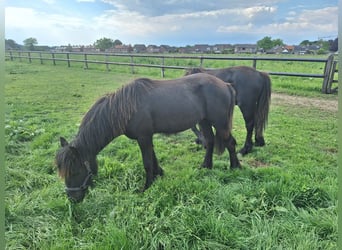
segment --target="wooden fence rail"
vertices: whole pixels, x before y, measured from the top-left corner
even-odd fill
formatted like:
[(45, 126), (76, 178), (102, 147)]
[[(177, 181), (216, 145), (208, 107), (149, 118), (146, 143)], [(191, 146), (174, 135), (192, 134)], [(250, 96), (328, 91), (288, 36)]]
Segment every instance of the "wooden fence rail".
[[(97, 53), (65, 52), (50, 52), (28, 51), (16, 51), (8, 50), (5, 54), (6, 58), (12, 61), (18, 58), (21, 62), (24, 59), (30, 63), (34, 60), (39, 60), (42, 65), (44, 61), (51, 61), (55, 66), (57, 61), (66, 62), (69, 68), (73, 62), (83, 63), (85, 69), (89, 69), (89, 64), (101, 64), (106, 65), (107, 70), (109, 70), (109, 65), (118, 65), (131, 67), (131, 73), (134, 74), (134, 67), (141, 67), (160, 68), (162, 77), (165, 75), (165, 69), (179, 69), (184, 70), (192, 67), (186, 66), (177, 66), (165, 65), (165, 59), (192, 59), (200, 61), (198, 67), (202, 67), (205, 60), (225, 60), (252, 61), (252, 67), (257, 68), (257, 61), (281, 61), (304, 62), (311, 62), (324, 63), (324, 71), (320, 74), (288, 72), (266, 72), (271, 75), (304, 77), (319, 78), (323, 79), (321, 92), (324, 93), (329, 94), (337, 91), (337, 87), (332, 88), (333, 83), (338, 81), (334, 80), (334, 76), (337, 71), (337, 62), (334, 58), (334, 55), (329, 55), (326, 59), (320, 58), (297, 58), (251, 57), (201, 56), (196, 56), (166, 55), (162, 54), (154, 55), (130, 54)], [(155, 64), (135, 63), (134, 58), (147, 58), (160, 59), (160, 64)], [(125, 57), (129, 58), (129, 62), (109, 61), (110, 57)], [(100, 56), (104, 58), (104, 60), (90, 60), (89, 56)], [(70, 57), (72, 56), (77, 56), (77, 59)]]

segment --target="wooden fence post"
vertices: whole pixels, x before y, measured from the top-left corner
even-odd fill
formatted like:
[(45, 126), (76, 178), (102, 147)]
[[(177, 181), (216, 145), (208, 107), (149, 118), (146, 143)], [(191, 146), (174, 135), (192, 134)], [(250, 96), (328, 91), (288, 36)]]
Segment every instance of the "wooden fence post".
[(22, 61), (21, 52), (20, 51), (18, 52), (19, 60), (21, 63)]
[(329, 79), (327, 85), (326, 93), (331, 94), (333, 92), (331, 88), (332, 88), (332, 84), (334, 81), (334, 75), (336, 71), (337, 63), (337, 61), (333, 61), (333, 62), (329, 76)]
[(200, 60), (200, 69), (203, 65), (203, 61), (204, 59), (201, 55)]
[(29, 63), (32, 63), (31, 54), (29, 51), (28, 54)]
[(257, 59), (253, 59), (253, 68), (256, 69)]
[(105, 56), (106, 70), (109, 71), (108, 57), (107, 53)]
[(41, 52), (39, 53), (40, 59), (40, 63), (43, 64), (42, 53)]
[(329, 79), (331, 74), (332, 66), (333, 66), (334, 58), (333, 54), (331, 54), (327, 59), (324, 70), (324, 77), (322, 87), (322, 93), (328, 93), (328, 86), (330, 79)]
[(130, 56), (131, 70), (131, 74), (132, 74), (136, 73), (134, 71), (134, 59), (132, 55)]
[(85, 52), (84, 57), (84, 61), (85, 65), (84, 63), (84, 69), (88, 69), (88, 63), (87, 59), (87, 55)]
[(9, 51), (10, 55), (10, 60), (13, 61), (13, 58), (12, 51)]
[[(163, 67), (161, 67), (161, 75), (163, 79), (165, 76), (165, 68)], [(165, 60), (164, 56), (163, 58), (162, 56), (162, 66), (164, 66)]]
[(52, 58), (54, 67), (56, 65), (55, 56), (54, 52), (53, 54), (52, 52)]
[(69, 53), (65, 54), (67, 55), (67, 59), (68, 67), (72, 66), (70, 64), (70, 58)]

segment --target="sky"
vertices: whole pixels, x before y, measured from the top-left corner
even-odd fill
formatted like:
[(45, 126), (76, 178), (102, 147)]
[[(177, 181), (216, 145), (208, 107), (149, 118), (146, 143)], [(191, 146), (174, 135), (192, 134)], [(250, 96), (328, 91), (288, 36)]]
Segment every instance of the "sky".
[(89, 45), (102, 38), (118, 39), (125, 44), (146, 44), (181, 46), (200, 44), (246, 44), (255, 43), (266, 36), (270, 36), (273, 39), (282, 39), (285, 44), (292, 45), (298, 44), (304, 40), (314, 41), (319, 39), (332, 40), (338, 36), (338, 0), (226, 0), (211, 1), (207, 0), (65, 0), (5, 0), (5, 39), (12, 39), (21, 45), (26, 38), (32, 37), (37, 39), (39, 45), (55, 46), (60, 45)]

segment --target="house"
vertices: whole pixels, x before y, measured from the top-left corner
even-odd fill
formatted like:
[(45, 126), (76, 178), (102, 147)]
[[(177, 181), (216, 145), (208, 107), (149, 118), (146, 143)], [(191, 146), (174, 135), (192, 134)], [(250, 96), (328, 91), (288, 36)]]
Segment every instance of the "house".
[(135, 44), (133, 47), (133, 52), (138, 53), (145, 53), (146, 51), (146, 46), (143, 44)]
[(253, 54), (257, 52), (257, 45), (255, 44), (235, 44), (234, 47), (234, 53), (241, 54), (239, 53), (244, 53)]
[(115, 45), (115, 46), (111, 48), (106, 50), (106, 52), (115, 53), (129, 53), (133, 51), (133, 49), (131, 45), (127, 45), (121, 44), (123, 45)]
[(198, 45), (194, 45), (193, 48), (193, 52), (196, 53), (210, 53), (212, 51), (212, 47), (207, 44), (196, 44)]
[(160, 52), (160, 48), (158, 46), (154, 45), (148, 45), (146, 49), (147, 53), (159, 53)]
[(212, 47), (214, 53), (218, 54), (225, 53), (232, 53), (234, 50), (234, 46), (229, 44), (217, 44)]

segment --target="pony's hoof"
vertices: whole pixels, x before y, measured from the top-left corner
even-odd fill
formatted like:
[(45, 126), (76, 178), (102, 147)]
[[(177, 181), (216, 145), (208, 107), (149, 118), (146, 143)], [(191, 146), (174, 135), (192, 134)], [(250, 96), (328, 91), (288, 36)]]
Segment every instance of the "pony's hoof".
[(243, 148), (238, 152), (243, 156), (251, 152), (252, 151), (251, 147), (250, 149), (248, 149), (245, 147)]
[(261, 139), (256, 139), (255, 142), (255, 146), (260, 147), (265, 146), (265, 142), (263, 138), (259, 138)]

